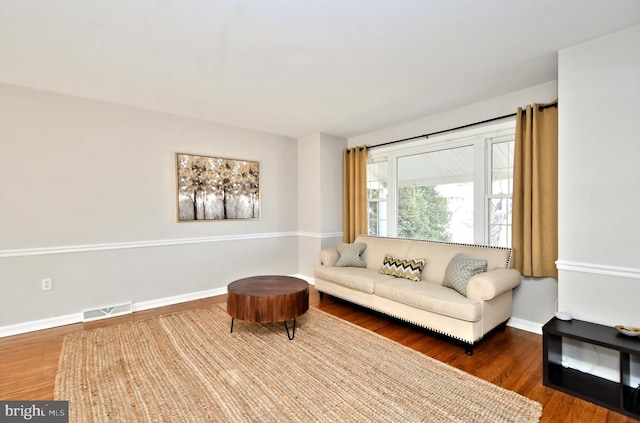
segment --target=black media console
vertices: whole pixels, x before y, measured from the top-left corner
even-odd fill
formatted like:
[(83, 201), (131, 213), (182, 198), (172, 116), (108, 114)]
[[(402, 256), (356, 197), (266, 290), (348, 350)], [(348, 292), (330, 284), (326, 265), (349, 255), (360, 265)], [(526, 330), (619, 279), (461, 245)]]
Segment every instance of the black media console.
[[(633, 356), (635, 361), (640, 359), (640, 337), (631, 337), (620, 334), (615, 328), (573, 319), (569, 321), (565, 321), (554, 318), (543, 326), (543, 384), (547, 386), (607, 408), (633, 418), (640, 419), (640, 413), (637, 408), (637, 404), (632, 404), (629, 399), (631, 391), (636, 387), (631, 386), (631, 361)], [(619, 352), (619, 362), (620, 382), (611, 381), (573, 369), (565, 368), (562, 364), (562, 338), (575, 340), (613, 350)]]

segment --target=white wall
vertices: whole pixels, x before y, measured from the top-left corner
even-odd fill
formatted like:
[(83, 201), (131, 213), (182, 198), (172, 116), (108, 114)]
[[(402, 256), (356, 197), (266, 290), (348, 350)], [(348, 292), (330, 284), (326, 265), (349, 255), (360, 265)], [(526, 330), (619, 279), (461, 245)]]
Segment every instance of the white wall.
[(370, 146), (382, 143), (448, 129), (505, 115), (515, 113), (518, 108), (534, 102), (541, 103), (550, 102), (556, 99), (558, 94), (558, 88), (556, 80), (527, 89), (511, 93), (434, 115), (388, 127), (379, 130), (348, 138), (349, 147), (366, 144)]
[[(640, 326), (640, 315), (638, 304), (640, 297), (640, 221), (638, 212), (640, 208), (638, 159), (640, 155), (640, 145), (637, 134), (637, 106), (640, 99), (640, 25), (559, 51), (559, 251), (558, 304), (561, 311), (569, 312), (574, 318), (610, 326), (621, 324)], [(565, 341), (563, 345), (563, 365), (616, 381), (618, 377), (620, 358), (617, 352), (583, 343)], [(631, 386), (640, 384), (640, 356), (632, 359)]]
[[(133, 108), (5, 85), (0, 85), (0, 288), (0, 334), (23, 329), (23, 324), (50, 319), (64, 322), (73, 320), (82, 309), (126, 301), (147, 307), (167, 298), (176, 299), (225, 293), (227, 284), (237, 278), (254, 274), (276, 273), (293, 274), (298, 272), (298, 219), (297, 144), (294, 139)], [(260, 161), (261, 220), (177, 223), (176, 218), (176, 190), (175, 152)], [(53, 290), (41, 291), (41, 278), (53, 278)]]
[[(515, 113), (518, 107), (523, 107), (528, 104), (550, 102), (558, 98), (558, 84), (553, 81), (545, 84), (459, 108), (443, 113), (408, 122), (365, 134), (349, 138), (349, 146), (366, 145), (370, 146), (396, 140), (448, 129)], [(514, 291), (513, 316), (509, 324), (516, 327), (540, 333), (542, 325), (548, 321), (553, 315), (557, 298), (557, 281), (552, 278), (523, 278), (522, 284)]]
[(561, 103), (559, 110), (559, 240), (559, 308), (580, 319), (608, 325), (625, 324), (640, 327), (640, 314), (638, 304), (640, 297), (640, 217), (639, 172), (640, 145), (637, 126), (640, 97), (640, 25), (559, 51), (559, 92)]

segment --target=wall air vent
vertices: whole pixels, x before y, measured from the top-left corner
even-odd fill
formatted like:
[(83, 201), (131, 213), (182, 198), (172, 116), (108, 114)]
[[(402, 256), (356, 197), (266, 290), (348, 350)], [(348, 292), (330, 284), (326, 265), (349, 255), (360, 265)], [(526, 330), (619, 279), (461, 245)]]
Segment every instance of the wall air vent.
[(132, 314), (132, 302), (127, 303), (103, 307), (92, 309), (87, 309), (82, 311), (83, 318), (83, 322), (88, 322), (126, 314)]

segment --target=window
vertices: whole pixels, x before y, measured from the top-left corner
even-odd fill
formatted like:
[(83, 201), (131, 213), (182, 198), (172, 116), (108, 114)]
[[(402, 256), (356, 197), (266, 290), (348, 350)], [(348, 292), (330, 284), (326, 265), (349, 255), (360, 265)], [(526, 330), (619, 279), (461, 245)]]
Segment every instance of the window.
[(514, 129), (516, 125), (513, 121), (406, 143), (397, 144), (369, 150), (369, 162), (367, 168), (367, 178), (369, 217), (369, 234), (374, 235), (506, 246), (511, 245), (511, 203), (513, 176)]

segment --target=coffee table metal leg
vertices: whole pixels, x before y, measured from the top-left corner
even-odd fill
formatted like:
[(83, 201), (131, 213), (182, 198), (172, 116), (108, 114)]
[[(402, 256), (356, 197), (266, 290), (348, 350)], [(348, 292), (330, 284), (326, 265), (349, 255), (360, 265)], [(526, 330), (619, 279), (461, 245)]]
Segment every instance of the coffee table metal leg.
[[(296, 320), (294, 317), (293, 322), (293, 327), (291, 333), (287, 324), (287, 321), (284, 321), (285, 328), (287, 332), (287, 336), (289, 340), (293, 340), (295, 336), (296, 324)], [(232, 318), (231, 322), (230, 333), (233, 333), (233, 330), (235, 318)]]
[(295, 335), (296, 325), (296, 320), (294, 317), (293, 322), (293, 329), (291, 335), (287, 324), (287, 322), (285, 319), (284, 323), (287, 333), (288, 338), (289, 340), (293, 340)]

